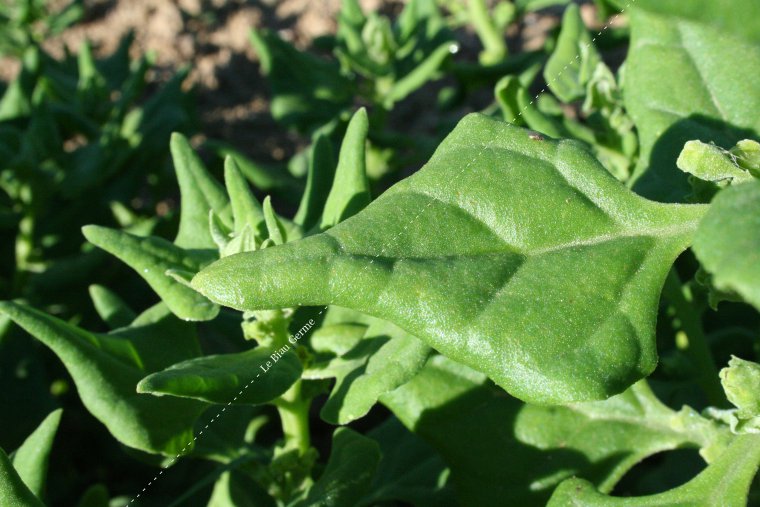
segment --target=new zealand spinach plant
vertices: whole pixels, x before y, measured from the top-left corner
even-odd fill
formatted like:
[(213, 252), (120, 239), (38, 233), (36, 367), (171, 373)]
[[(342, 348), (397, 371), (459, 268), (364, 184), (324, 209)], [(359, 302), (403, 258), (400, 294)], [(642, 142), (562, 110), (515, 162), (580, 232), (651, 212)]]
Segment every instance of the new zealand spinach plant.
[[(756, 505), (760, 500), (760, 341), (760, 5), (752, 0), (683, 2), (652, 0), (595, 2), (605, 22), (591, 31), (574, 3), (564, 8), (560, 27), (530, 59), (514, 61), (503, 32), (532, 10), (567, 2), (409, 2), (395, 22), (344, 0), (337, 36), (326, 41), (337, 61), (299, 51), (272, 34), (258, 29), (252, 37), (272, 86), (272, 115), (307, 136), (307, 148), (295, 157), (307, 173), (282, 175), (288, 184), (258, 187), (240, 159), (226, 157), (222, 185), (181, 133), (169, 143), (180, 194), (179, 225), (171, 240), (147, 230), (88, 225), (81, 230), (87, 241), (132, 268), (157, 296), (139, 309), (127, 304), (120, 287), (90, 286), (92, 302), (103, 323), (87, 325), (49, 315), (20, 300), (0, 302), (6, 329), (12, 321), (52, 351), (67, 369), (84, 407), (121, 446), (118, 456), (142, 463), (136, 478), (122, 483), (93, 480), (88, 490), (75, 492), (80, 505), (339, 506), (671, 506)], [(382, 148), (395, 155), (409, 144), (385, 144), (397, 103), (414, 104), (414, 89), (441, 86), (426, 81), (438, 73), (460, 86), (465, 64), (479, 67), (477, 87), (461, 86), (460, 119), (421, 169), (402, 179), (403, 163), (382, 175), (396, 182), (384, 191), (370, 168)], [(12, 452), (0, 451), (0, 503), (35, 507), (56, 497), (46, 470), (68, 412), (55, 410)], [(471, 25), (482, 44), (471, 62), (457, 62), (450, 50), (463, 25)], [(479, 112), (464, 114), (476, 102), (483, 83), (493, 87), (493, 100)], [(453, 103), (440, 103), (443, 131)], [(628, 48), (624, 64), (619, 62), (620, 39)], [(606, 30), (625, 22), (611, 39)]]

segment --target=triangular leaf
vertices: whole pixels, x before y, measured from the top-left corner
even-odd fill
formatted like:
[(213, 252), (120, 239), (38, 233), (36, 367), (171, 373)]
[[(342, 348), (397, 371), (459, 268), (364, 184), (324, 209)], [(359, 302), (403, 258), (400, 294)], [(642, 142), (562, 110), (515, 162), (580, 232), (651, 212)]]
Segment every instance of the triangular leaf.
[(231, 204), (234, 226), (234, 232), (239, 235), (247, 225), (254, 231), (263, 233), (264, 217), (261, 206), (256, 199), (250, 189), (248, 183), (242, 174), (234, 158), (228, 156), (225, 160), (225, 183)]
[(29, 490), (13, 467), (10, 460), (4, 451), (0, 448), (0, 505), (11, 507), (45, 507), (43, 503)]
[(371, 201), (366, 171), (366, 163), (365, 146), (369, 126), (366, 110), (362, 107), (354, 115), (349, 123), (341, 146), (338, 163), (332, 187), (324, 207), (320, 226), (323, 230), (331, 227), (355, 214), (366, 206)]
[(232, 228), (232, 215), (229, 201), (224, 189), (208, 172), (200, 159), (183, 135), (176, 133), (171, 137), (171, 151), (181, 195), (181, 206), (179, 230), (174, 242), (177, 246), (190, 249), (216, 248), (208, 229), (208, 221), (209, 211), (213, 210), (228, 227)]
[(23, 481), (33, 494), (39, 498), (43, 497), (47, 478), (48, 462), (54, 438), (61, 418), (62, 410), (58, 409), (47, 416), (39, 426), (13, 454), (11, 460), (14, 467)]
[(443, 353), (485, 373), (505, 389), (523, 399), (546, 403), (606, 398), (621, 391), (653, 370), (656, 364), (654, 329), (661, 287), (674, 259), (688, 246), (704, 206), (655, 204), (628, 191), (577, 143), (536, 138), (530, 132), (478, 115), (470, 115), (460, 122), (423, 169), (390, 189), (357, 215), (319, 235), (279, 247), (225, 258), (202, 270), (193, 280), (192, 285), (216, 302), (247, 310), (303, 305), (337, 304), (391, 321)]
[(309, 150), (307, 182), (298, 210), (293, 221), (307, 231), (318, 225), (323, 211), (326, 198), (330, 190), (335, 173), (335, 163), (331, 144), (328, 138), (323, 134), (317, 134)]

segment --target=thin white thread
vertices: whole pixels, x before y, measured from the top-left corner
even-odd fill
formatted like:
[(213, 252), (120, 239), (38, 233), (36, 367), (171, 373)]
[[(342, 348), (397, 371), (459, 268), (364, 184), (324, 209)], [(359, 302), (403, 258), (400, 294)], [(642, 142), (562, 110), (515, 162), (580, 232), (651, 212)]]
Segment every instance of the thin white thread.
[[(255, 378), (248, 382), (228, 404), (210, 420), (198, 434), (194, 436), (172, 460), (134, 497), (130, 501), (128, 505), (132, 505), (164, 472), (179, 459), (190, 446), (194, 444), (207, 428), (233, 403), (259, 378), (261, 374), (257, 374)], [(549, 84), (555, 82), (569, 66), (575, 63), (582, 56), (579, 50), (574, 59), (567, 63), (538, 93), (509, 123), (514, 123), (545, 92)], [(402, 231), (394, 236), (368, 263), (362, 270), (366, 270), (375, 260), (383, 255), (388, 247), (399, 237), (424, 213), (436, 199), (431, 199), (426, 206), (405, 225)], [(637, 0), (631, 0), (621, 11), (611, 18), (583, 49), (588, 49), (609, 27)], [(448, 188), (485, 152), (494, 144), (493, 140), (483, 145), (481, 149), (448, 184)], [(347, 291), (349, 287), (347, 287), (332, 298), (335, 299)], [(319, 311), (316, 317), (321, 315), (328, 309), (329, 305)]]

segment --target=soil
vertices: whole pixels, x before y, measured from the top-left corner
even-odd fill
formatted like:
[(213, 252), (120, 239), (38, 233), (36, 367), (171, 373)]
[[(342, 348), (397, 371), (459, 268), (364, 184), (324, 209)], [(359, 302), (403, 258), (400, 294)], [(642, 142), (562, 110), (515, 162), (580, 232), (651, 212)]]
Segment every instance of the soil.
[[(340, 0), (84, 0), (85, 16), (83, 20), (57, 37), (46, 42), (46, 49), (55, 55), (62, 55), (66, 49), (75, 53), (84, 40), (89, 40), (98, 55), (108, 55), (116, 49), (121, 39), (132, 31), (136, 38), (132, 49), (136, 57), (149, 51), (155, 54), (157, 67), (152, 79), (161, 82), (185, 65), (191, 69), (186, 86), (195, 90), (203, 135), (196, 138), (209, 137), (229, 142), (260, 161), (284, 160), (304, 141), (276, 126), (268, 112), (268, 88), (249, 40), (250, 28), (269, 28), (301, 48), (307, 48), (315, 37), (335, 32)], [(507, 35), (511, 51), (539, 49), (548, 33), (558, 25), (561, 9), (550, 10), (528, 14), (519, 27), (512, 27)], [(359, 0), (365, 11), (398, 12), (404, 3), (400, 0)], [(460, 33), (462, 49), (470, 47), (476, 55), (479, 45), (473, 33)], [(17, 69), (12, 63), (0, 60), (0, 79), (7, 80)], [(584, 5), (584, 18), (594, 18), (589, 5)], [(51, 0), (51, 4), (65, 5), (68, 0)]]

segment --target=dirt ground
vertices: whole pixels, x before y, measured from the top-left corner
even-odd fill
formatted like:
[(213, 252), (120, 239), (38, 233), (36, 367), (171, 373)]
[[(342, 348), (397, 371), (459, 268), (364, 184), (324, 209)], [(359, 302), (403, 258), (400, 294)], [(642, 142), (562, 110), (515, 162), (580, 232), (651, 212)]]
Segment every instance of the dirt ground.
[[(340, 0), (85, 0), (86, 13), (84, 20), (45, 44), (53, 55), (62, 55), (65, 48), (75, 53), (83, 40), (89, 40), (98, 55), (107, 55), (114, 51), (123, 37), (131, 31), (135, 34), (134, 56), (150, 51), (155, 54), (158, 70), (152, 78), (161, 82), (183, 65), (191, 68), (187, 86), (195, 89), (203, 135), (226, 141), (242, 149), (259, 160), (274, 160), (286, 158), (302, 140), (282, 132), (268, 114), (268, 87), (260, 72), (256, 55), (248, 41), (251, 28), (267, 27), (301, 48), (307, 47), (315, 37), (335, 32)], [(512, 27), (508, 35), (511, 43), (517, 41), (518, 50), (536, 49), (542, 45), (547, 33), (559, 24), (559, 10), (527, 15), (519, 27)], [(403, 6), (403, 0), (359, 0), (365, 11), (379, 10), (385, 13), (398, 12)], [(6, 62), (0, 62), (0, 78), (8, 79), (15, 69)], [(465, 37), (463, 48), (471, 44), (476, 55), (478, 43), (474, 36)], [(51, 0), (52, 4), (66, 5), (67, 0)], [(585, 18), (593, 18), (593, 12), (584, 9)]]

